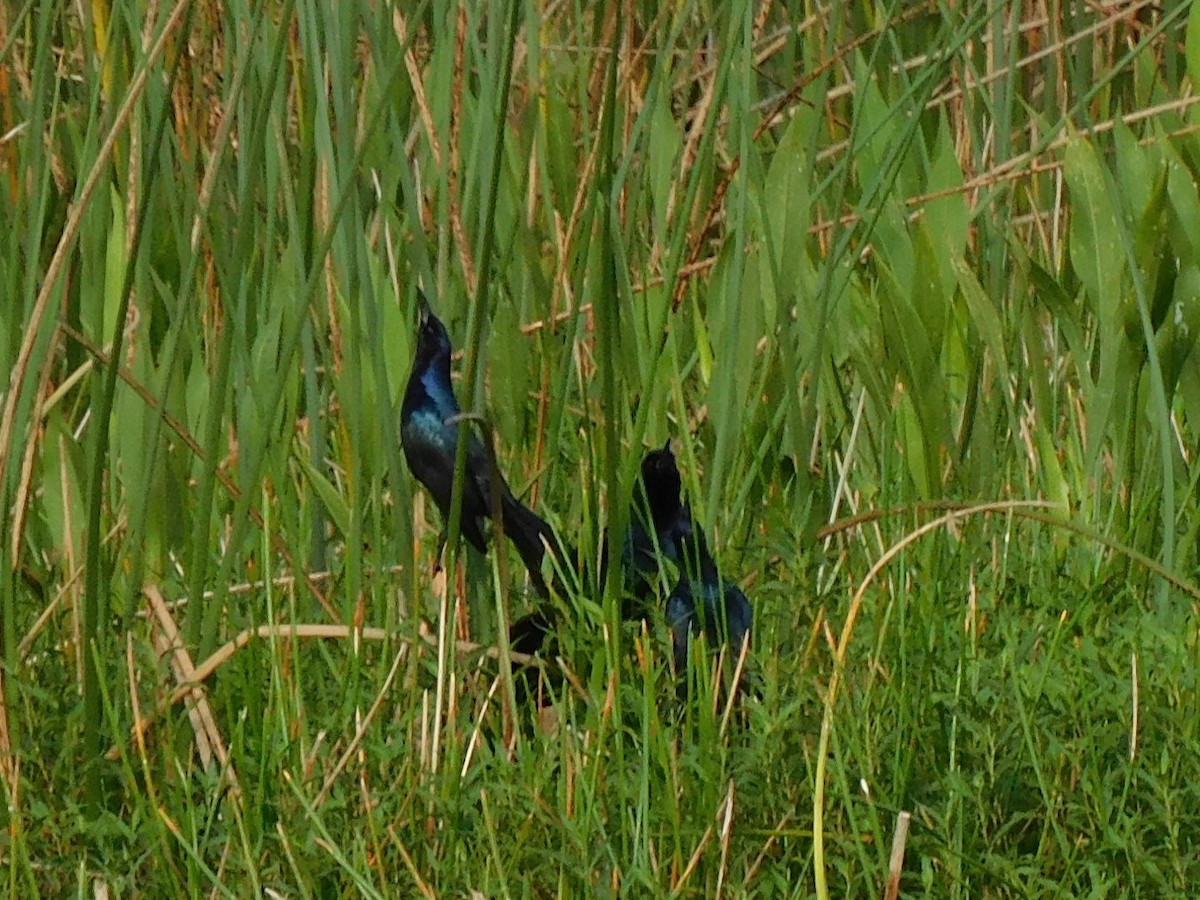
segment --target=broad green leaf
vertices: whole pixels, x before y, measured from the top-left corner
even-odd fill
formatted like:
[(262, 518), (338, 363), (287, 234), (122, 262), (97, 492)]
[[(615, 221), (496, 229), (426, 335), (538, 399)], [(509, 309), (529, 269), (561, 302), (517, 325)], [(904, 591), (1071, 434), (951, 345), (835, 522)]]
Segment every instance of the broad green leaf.
[(1122, 331), (1117, 339), (1109, 340), (1101, 346), (1099, 375), (1096, 380), (1096, 388), (1087, 409), (1087, 466), (1095, 472), (1096, 467), (1107, 465), (1101, 459), (1101, 453), (1107, 445), (1113, 452), (1113, 460), (1110, 478), (1119, 483), (1131, 474), (1126, 470), (1128, 461), (1129, 431), (1127, 424), (1137, 410), (1132, 406), (1136, 401), (1135, 393), (1144, 369), (1145, 349), (1141, 343), (1135, 343), (1127, 339)]
[(917, 220), (911, 229), (914, 264), (911, 298), (926, 333), (927, 340), (936, 354), (943, 345), (949, 315), (953, 281), (943, 279), (943, 271), (953, 279), (953, 271), (947, 258), (947, 251), (925, 223)]
[(1200, 421), (1200, 353), (1193, 353), (1184, 361), (1176, 387), (1176, 393), (1181, 401), (1187, 421), (1192, 422)]
[[(1009, 372), (1003, 324), (992, 300), (987, 296), (971, 268), (958, 256), (951, 261), (960, 289), (976, 331), (989, 352), (997, 369), (1002, 384), (1007, 385), (1009, 381)], [(1007, 397), (1007, 389), (999, 392)]]
[(1191, 170), (1169, 145), (1165, 151), (1167, 158), (1167, 193), (1171, 242), (1177, 255), (1185, 262), (1190, 261), (1200, 263), (1200, 200), (1198, 196), (1196, 179)]
[(1157, 157), (1148, 150), (1139, 146), (1137, 138), (1119, 117), (1114, 124), (1116, 174), (1120, 181), (1123, 195), (1127, 200), (1130, 225), (1144, 218), (1156, 191), (1161, 165), (1155, 165)]
[(890, 151), (895, 132), (895, 111), (884, 99), (880, 92), (877, 80), (860, 53), (856, 52), (854, 56), (854, 76), (856, 88), (854, 96), (856, 122), (854, 163), (858, 185), (864, 190), (878, 179), (886, 177), (883, 167)]
[[(897, 374), (920, 422), (919, 435), (926, 445), (920, 459), (927, 465), (933, 466), (921, 480), (925, 491), (938, 482), (937, 461), (941, 452), (949, 447), (952, 439), (949, 423), (948, 391), (940, 366), (941, 348), (931, 344), (929, 334), (914, 305), (891, 275), (890, 271), (880, 262), (881, 287), (879, 297), (888, 357), (893, 365), (898, 365)], [(914, 462), (911, 446), (906, 456), (911, 467)], [(915, 440), (917, 432), (908, 436)]]
[[(1060, 417), (1058, 408), (1055, 402), (1051, 368), (1041, 361), (1051, 359), (1051, 338), (1032, 315), (1023, 324), (1023, 340), (1034, 362), (1025, 374), (1029, 387), (1029, 394), (1032, 411), (1031, 423), (1037, 454), (1038, 473), (1041, 480), (1041, 491), (1059, 502), (1059, 491), (1070, 496), (1070, 483), (1066, 481), (1057, 456), (1058, 445), (1054, 437), (1054, 429)], [(1084, 396), (1090, 398), (1092, 391)], [(1059, 486), (1060, 478), (1064, 483)]]
[(808, 117), (796, 116), (789, 125), (770, 163), (761, 194), (766, 221), (764, 225), (770, 228), (770, 251), (774, 253), (779, 282), (774, 286), (777, 299), (789, 305), (795, 301), (794, 293), (801, 281), (800, 272), (807, 256), (799, 249), (804, 245), (810, 220), (808, 132), (811, 126)]
[(892, 278), (896, 280), (899, 291), (907, 297), (913, 297), (919, 281), (924, 286), (926, 279), (917, 277), (917, 255), (903, 210), (892, 195), (883, 202), (883, 207), (871, 233), (871, 244), (874, 252), (890, 271)]
[(315, 469), (309, 460), (307, 452), (300, 452), (292, 454), (310, 484), (317, 493), (340, 535), (348, 536), (350, 528), (350, 509), (346, 499), (326, 477)]
[(1175, 282), (1174, 299), (1167, 319), (1155, 336), (1155, 342), (1162, 368), (1165, 387), (1169, 399), (1200, 334), (1200, 269), (1194, 264), (1190, 264), (1180, 272)]
[(1193, 93), (1200, 89), (1200, 4), (1193, 3), (1189, 15), (1185, 40), (1187, 69), (1191, 83)]
[(77, 558), (83, 549), (83, 538), (86, 521), (84, 505), (85, 480), (81, 475), (84, 463), (82, 452), (60, 410), (55, 408), (46, 415), (41, 457), (42, 510), (48, 528), (59, 553)]
[(1033, 425), (1033, 437), (1037, 455), (1038, 471), (1044, 496), (1058, 506), (1061, 514), (1068, 515), (1070, 511), (1070, 494), (1059, 458), (1059, 449), (1052, 433), (1053, 424), (1039, 418)]
[(200, 354), (194, 354), (191, 359), (185, 382), (186, 410), (182, 420), (189, 433), (195, 437), (201, 436), (210, 398), (211, 383), (205, 359)]
[(1087, 362), (1090, 355), (1090, 347), (1085, 332), (1079, 304), (1069, 296), (1061, 284), (1045, 269), (1032, 259), (1028, 259), (1027, 264), (1030, 281), (1034, 288), (1036, 299), (1044, 306), (1066, 341), (1067, 347), (1078, 364), (1073, 368), (1081, 383), (1085, 397), (1093, 390), (1092, 374)]
[(106, 346), (111, 342), (115, 332), (115, 320), (119, 309), (125, 273), (126, 259), (125, 213), (123, 203), (114, 186), (110, 191), (110, 199), (112, 208), (111, 227), (107, 238), (104, 279), (103, 330), (97, 337), (102, 344)]
[(578, 182), (575, 150), (576, 124), (572, 116), (570, 107), (561, 93), (561, 89), (555, 81), (550, 79), (540, 101), (546, 144), (545, 168), (553, 186), (555, 204), (564, 222), (570, 217)]
[(1069, 240), (1071, 263), (1098, 318), (1097, 339), (1099, 363), (1095, 391), (1088, 409), (1088, 437), (1089, 469), (1098, 466), (1111, 421), (1120, 421), (1123, 407), (1128, 402), (1130, 386), (1137, 383), (1141, 367), (1141, 355), (1130, 351), (1130, 326), (1140, 332), (1135, 304), (1129, 294), (1124, 276), (1125, 254), (1119, 236), (1119, 224), (1095, 148), (1089, 141), (1077, 136), (1068, 145), (1064, 167), (1072, 208)]
[(411, 368), (413, 349), (412, 345), (415, 315), (409, 305), (410, 299), (415, 303), (415, 294), (402, 285), (400, 299), (393, 296), (390, 283), (380, 269), (375, 275), (376, 294), (379, 299), (379, 315), (381, 330), (379, 338), (380, 350), (384, 356), (389, 385), (388, 390), (394, 408), (398, 410)]
[[(1163, 224), (1167, 201), (1167, 169), (1158, 153), (1145, 152), (1123, 129), (1118, 134), (1118, 165), (1124, 193), (1131, 200), (1130, 223), (1133, 230), (1134, 256), (1143, 288), (1151, 303), (1151, 317), (1155, 329), (1161, 324), (1171, 297), (1171, 278), (1165, 280), (1159, 277), (1165, 273), (1163, 254), (1167, 236)], [(1126, 318), (1136, 313), (1136, 304), (1130, 303), (1133, 308), (1125, 311)], [(1136, 333), (1140, 341), (1140, 322), (1136, 322)]]
[(847, 287), (846, 296), (847, 302), (843, 307), (862, 313), (852, 321), (870, 322), (872, 332), (879, 332), (878, 340), (866, 337), (866, 328), (846, 329), (853, 334), (847, 336), (847, 362), (858, 374), (874, 407), (881, 410), (890, 410), (899, 372), (897, 360), (886, 351), (893, 324), (892, 317), (883, 315), (877, 291), (863, 284), (857, 279), (852, 279)]
[(646, 169), (647, 181), (646, 188), (651, 195), (656, 241), (662, 247), (670, 241), (673, 222), (668, 215), (673, 191), (676, 216), (685, 201), (684, 184), (677, 178), (680, 161), (680, 132), (671, 112), (669, 103), (659, 103), (650, 114), (648, 132), (646, 136), (648, 157)]
[(956, 151), (953, 135), (943, 114), (940, 121), (927, 187), (928, 192), (939, 195), (926, 204), (922, 221), (935, 241), (937, 252), (934, 257), (941, 269), (942, 284), (952, 284), (957, 278), (953, 266), (966, 249), (969, 232), (970, 215), (962, 188), (963, 178)]
[(497, 308), (490, 327), (487, 356), (491, 385), (489, 406), (502, 442), (509, 447), (524, 444), (531, 430), (524, 416), (531, 407), (528, 397), (533, 381), (530, 365), (534, 358), (535, 338), (522, 333), (520, 320), (512, 303), (500, 303)]
[(1064, 173), (1070, 193), (1071, 207), (1069, 241), (1071, 262), (1099, 319), (1103, 342), (1122, 326), (1119, 316), (1123, 292), (1123, 276), (1125, 260), (1119, 237), (1117, 220), (1101, 165), (1091, 142), (1076, 135), (1068, 144), (1064, 165)]
[[(148, 512), (146, 505), (148, 501), (157, 507), (156, 512), (162, 514), (162, 503), (154, 504), (148, 496), (161, 487), (162, 454), (158, 455), (155, 472), (148, 469), (147, 408), (145, 401), (122, 382), (118, 382), (113, 402), (110, 452), (115, 463), (114, 473), (122, 488), (128, 493), (131, 513), (140, 519)], [(136, 333), (130, 336), (134, 358), (132, 375), (143, 384), (149, 383), (150, 368), (145, 361), (150, 351), (144, 345), (144, 328), (149, 327), (150, 321), (144, 320)], [(151, 525), (142, 537), (147, 537), (157, 530)]]
[(908, 472), (920, 497), (934, 497), (935, 483), (931, 478), (931, 470), (925, 428), (919, 415), (916, 411), (910, 394), (907, 389), (901, 388), (897, 400), (894, 405), (894, 414), (899, 433), (900, 449)]

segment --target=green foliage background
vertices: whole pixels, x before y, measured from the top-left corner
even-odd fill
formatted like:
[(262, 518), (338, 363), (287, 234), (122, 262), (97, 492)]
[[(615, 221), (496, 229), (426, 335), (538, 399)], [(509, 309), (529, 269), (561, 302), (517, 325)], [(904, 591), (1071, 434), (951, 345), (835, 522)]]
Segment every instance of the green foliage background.
[[(1200, 421), (1200, 157), (1193, 86), (1200, 81), (1200, 14), (1189, 2), (646, 3), (94, 2), (11, 4), (0, 10), (0, 287), (0, 490), (2, 497), (0, 770), (7, 800), (0, 843), (10, 893), (188, 894), (581, 896), (884, 894), (897, 821), (912, 814), (898, 885), (906, 896), (1172, 895), (1200, 881), (1200, 721), (1196, 696), (1197, 426)], [(529, 605), (517, 562), (502, 552), (431, 577), (437, 521), (401, 459), (397, 413), (411, 358), (416, 285), (423, 285), (460, 348), (458, 396), (491, 421), (508, 481), (589, 557), (620, 531), (640, 454), (673, 438), (693, 506), (755, 608), (754, 699), (735, 711), (707, 686), (677, 703), (661, 621), (641, 633), (619, 623), (615, 596), (563, 597), (562, 688), (542, 719), (513, 697), (502, 630)]]

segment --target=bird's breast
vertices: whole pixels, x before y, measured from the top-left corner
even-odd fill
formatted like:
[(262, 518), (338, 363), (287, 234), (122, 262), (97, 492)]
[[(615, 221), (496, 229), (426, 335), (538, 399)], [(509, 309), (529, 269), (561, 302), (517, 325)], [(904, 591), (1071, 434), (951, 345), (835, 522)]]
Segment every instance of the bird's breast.
[(425, 408), (417, 408), (402, 426), (402, 440), (405, 445), (412, 447), (436, 448), (448, 452), (453, 452), (456, 447), (456, 428), (445, 424), (444, 418), (435, 411)]

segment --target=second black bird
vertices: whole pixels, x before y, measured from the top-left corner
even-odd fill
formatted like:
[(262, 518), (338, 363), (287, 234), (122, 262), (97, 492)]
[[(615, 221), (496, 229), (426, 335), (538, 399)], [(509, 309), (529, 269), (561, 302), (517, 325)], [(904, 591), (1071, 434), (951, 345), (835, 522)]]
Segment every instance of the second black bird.
[[(692, 529), (691, 511), (681, 500), (682, 481), (669, 441), (660, 449), (651, 450), (642, 460), (630, 510), (630, 522), (623, 541), (619, 558), (622, 582), (621, 617), (631, 622), (647, 616), (663, 560), (679, 566), (681, 542)], [(557, 623), (558, 615), (552, 607), (544, 606), (513, 622), (510, 631), (511, 649), (532, 655), (541, 649)], [(604, 548), (599, 586), (603, 586), (607, 571), (609, 554)]]
[(669, 440), (664, 446), (647, 454), (642, 461), (631, 508), (631, 520), (622, 548), (623, 588), (628, 599), (623, 605), (623, 618), (632, 619), (644, 616), (664, 560), (680, 566), (682, 543), (693, 530), (692, 511), (681, 499), (682, 481)]
[(665, 615), (666, 622), (672, 633), (675, 667), (681, 678), (686, 671), (691, 639), (704, 633), (711, 648), (727, 643), (735, 657), (748, 639), (752, 623), (752, 610), (745, 594), (734, 584), (721, 578), (715, 562), (709, 553), (701, 529), (696, 528), (684, 539), (682, 549), (682, 571), (679, 581), (667, 600)]

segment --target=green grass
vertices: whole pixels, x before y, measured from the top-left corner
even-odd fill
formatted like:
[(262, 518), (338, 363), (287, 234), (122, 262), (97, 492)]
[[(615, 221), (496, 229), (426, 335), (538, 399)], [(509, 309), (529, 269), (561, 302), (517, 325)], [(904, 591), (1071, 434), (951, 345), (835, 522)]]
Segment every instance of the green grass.
[[(1200, 156), (1193, 86), (1200, 82), (1200, 8), (1187, 4), (672, 4), (190, 3), (124, 6), (16, 3), (0, 19), (0, 281), (0, 482), (5, 540), (0, 575), (2, 853), (9, 894), (358, 896), (883, 896), (900, 814), (911, 814), (899, 884), (904, 897), (1184, 895), (1200, 877), (1200, 711), (1197, 707), (1200, 366)], [(704, 671), (687, 701), (677, 699), (664, 624), (622, 625), (613, 593), (566, 596), (549, 714), (515, 699), (499, 634), (532, 603), (515, 555), (451, 556), (448, 579), (432, 575), (438, 515), (404, 466), (397, 415), (411, 359), (416, 285), (422, 284), (456, 341), (459, 398), (491, 424), (508, 481), (589, 557), (621, 532), (640, 455), (672, 437), (694, 508), (755, 610), (752, 700), (730, 708)]]

